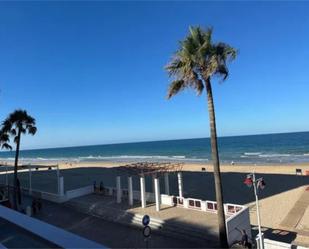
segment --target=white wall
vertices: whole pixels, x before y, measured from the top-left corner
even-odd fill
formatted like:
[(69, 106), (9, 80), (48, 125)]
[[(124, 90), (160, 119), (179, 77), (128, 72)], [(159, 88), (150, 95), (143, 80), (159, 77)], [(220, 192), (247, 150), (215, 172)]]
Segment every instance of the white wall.
[(267, 239), (264, 239), (264, 249), (286, 249), (291, 248), (291, 245), (290, 244), (276, 241)]
[(173, 196), (170, 196), (165, 194), (161, 194), (161, 204), (166, 205), (172, 206), (174, 205), (173, 202)]
[(293, 245), (286, 243), (272, 240), (268, 239), (264, 239), (264, 249), (288, 249), (292, 248), (303, 249), (309, 249), (309, 247), (306, 247)]
[(240, 231), (236, 230), (238, 229), (241, 230), (245, 229), (249, 239), (253, 240), (252, 239), (251, 228), (250, 223), (249, 208), (245, 206), (242, 210), (230, 217), (226, 220), (226, 225), (228, 237), (228, 240), (229, 246), (237, 241), (241, 240), (242, 235)]
[(83, 187), (81, 188), (68, 191), (66, 191), (65, 196), (66, 196), (66, 200), (69, 200), (73, 198), (79, 197), (81, 196), (90, 194), (94, 192), (94, 186), (92, 185), (88, 185), (90, 186)]
[[(81, 188), (68, 191), (66, 191), (65, 195), (60, 195), (52, 193), (44, 192), (36, 190), (32, 190), (31, 196), (38, 197), (42, 198), (42, 199), (58, 203), (61, 203), (69, 200), (73, 198), (79, 197), (85, 195), (93, 193), (94, 191), (93, 185), (88, 185), (90, 186), (83, 187)], [(23, 193), (29, 195), (29, 193), (28, 189), (24, 188), (23, 189)]]
[(41, 193), (40, 197), (45, 200), (51, 201), (52, 202), (61, 203), (66, 201), (66, 197), (64, 196), (62, 196), (55, 194), (45, 192), (41, 192)]

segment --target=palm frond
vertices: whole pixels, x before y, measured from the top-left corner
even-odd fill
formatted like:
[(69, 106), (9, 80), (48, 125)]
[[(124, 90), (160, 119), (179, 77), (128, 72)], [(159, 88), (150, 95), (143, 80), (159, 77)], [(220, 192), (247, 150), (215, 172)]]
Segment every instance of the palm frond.
[(168, 73), (171, 78), (173, 76), (179, 74), (184, 65), (184, 63), (177, 57), (175, 57), (165, 68), (165, 69)]
[(228, 77), (229, 73), (227, 66), (224, 64), (226, 63), (222, 64), (217, 67), (216, 74), (223, 77), (223, 81), (224, 80)]
[(29, 126), (28, 128), (27, 126), (28, 133), (32, 135), (35, 135), (37, 131), (37, 127), (33, 126)]
[(230, 61), (236, 59), (237, 54), (237, 50), (233, 48), (227, 44), (222, 42), (218, 42), (220, 43), (214, 44), (214, 46), (216, 55), (222, 59), (222, 60), (226, 61)]
[(16, 130), (17, 129), (13, 128), (10, 130), (10, 134), (14, 136), (18, 135), (17, 134)]
[(9, 141), (9, 135), (8, 134), (3, 132), (4, 131), (0, 131), (0, 144), (1, 142), (5, 142)]
[(177, 93), (185, 88), (184, 82), (185, 83), (183, 80), (174, 80), (170, 85), (169, 90), (168, 88), (168, 93), (167, 98), (169, 99), (173, 96), (177, 94)]
[(195, 89), (197, 93), (197, 95), (201, 95), (203, 91), (204, 87), (204, 85), (202, 81), (203, 80), (197, 80), (195, 84)]
[(2, 149), (12, 150), (12, 146), (11, 146), (7, 143), (3, 143), (1, 146)]

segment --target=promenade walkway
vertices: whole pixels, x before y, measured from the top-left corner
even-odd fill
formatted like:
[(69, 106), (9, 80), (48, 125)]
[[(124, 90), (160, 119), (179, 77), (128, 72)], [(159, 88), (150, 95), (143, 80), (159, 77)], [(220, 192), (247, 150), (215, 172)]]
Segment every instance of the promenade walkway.
[(217, 215), (213, 213), (190, 210), (179, 207), (174, 207), (161, 205), (161, 212), (156, 212), (154, 204), (148, 204), (146, 208), (141, 208), (139, 203), (132, 207), (129, 207), (126, 200), (119, 204), (115, 203), (115, 197), (112, 197), (94, 194), (83, 196), (67, 201), (64, 205), (80, 212), (102, 218), (102, 219), (123, 224), (140, 227), (142, 226), (140, 219), (144, 214), (150, 215), (150, 219), (155, 221), (149, 225), (159, 234), (170, 236), (177, 238), (184, 238), (193, 241), (198, 242), (201, 247), (218, 247), (218, 232)]
[(285, 218), (280, 225), (282, 228), (290, 230), (294, 230), (298, 228), (297, 227), (303, 216), (306, 210), (309, 206), (309, 192), (308, 190), (304, 190), (304, 191), (298, 200)]
[[(43, 207), (41, 211), (33, 216), (33, 217), (59, 227), (93, 241), (107, 246), (111, 248), (142, 248), (146, 247), (146, 243), (142, 234), (142, 230), (132, 227), (125, 226), (117, 223), (106, 221), (106, 220), (79, 212), (69, 207), (63, 205), (50, 202), (43, 200)], [(202, 247), (198, 244), (184, 239), (178, 239), (157, 234), (152, 234), (148, 242), (149, 248), (191, 248)], [(29, 197), (24, 197), (24, 202), (29, 203), (30, 199)]]

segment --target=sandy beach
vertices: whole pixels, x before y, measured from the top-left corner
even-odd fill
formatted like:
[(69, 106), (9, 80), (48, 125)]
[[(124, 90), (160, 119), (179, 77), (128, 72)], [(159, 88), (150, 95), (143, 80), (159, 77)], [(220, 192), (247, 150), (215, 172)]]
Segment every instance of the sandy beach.
[[(254, 172), (257, 173), (280, 174), (295, 175), (295, 169), (302, 169), (303, 175), (307, 169), (309, 172), (309, 162), (307, 163), (283, 164), (263, 164), (259, 165), (241, 164), (236, 164), (232, 165), (228, 164), (221, 164), (220, 166), (221, 172), (229, 172), (250, 173)], [(60, 169), (69, 169), (83, 167), (83, 168), (92, 167), (97, 167), (110, 168), (117, 167), (132, 163), (133, 162), (61, 162), (57, 165), (59, 165)], [(183, 171), (193, 171), (200, 172), (202, 168), (205, 168), (207, 172), (213, 172), (213, 167), (210, 163), (204, 164), (185, 163), (183, 166)]]

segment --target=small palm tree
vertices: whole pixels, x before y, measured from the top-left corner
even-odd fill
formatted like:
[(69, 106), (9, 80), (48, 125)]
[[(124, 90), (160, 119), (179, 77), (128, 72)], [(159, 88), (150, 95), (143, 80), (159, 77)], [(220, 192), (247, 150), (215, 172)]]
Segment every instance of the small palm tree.
[(14, 166), (14, 208), (17, 209), (17, 177), (18, 163), (19, 153), (20, 149), (21, 135), (27, 133), (33, 135), (36, 133), (37, 129), (35, 125), (35, 119), (29, 115), (27, 113), (25, 110), (16, 110), (8, 116), (3, 122), (1, 126), (0, 135), (0, 143), (2, 148), (8, 149), (12, 149), (12, 147), (9, 143), (10, 141), (10, 137), (13, 137), (13, 140), (16, 145), (15, 161)]
[(166, 67), (169, 76), (173, 78), (168, 91), (168, 99), (175, 95), (180, 91), (186, 88), (194, 88), (199, 96), (202, 93), (204, 88), (206, 89), (210, 124), (211, 147), (213, 164), (217, 206), (218, 210), (219, 235), (221, 247), (228, 247), (223, 203), (222, 186), (221, 180), (219, 158), (217, 140), (216, 123), (213, 97), (212, 93), (211, 78), (216, 75), (223, 76), (224, 81), (228, 75), (227, 61), (232, 60), (236, 58), (236, 50), (230, 46), (221, 42), (217, 43), (213, 43), (212, 38), (212, 28), (205, 30), (199, 27), (190, 27), (190, 33), (184, 40), (180, 42), (180, 46), (174, 57)]

